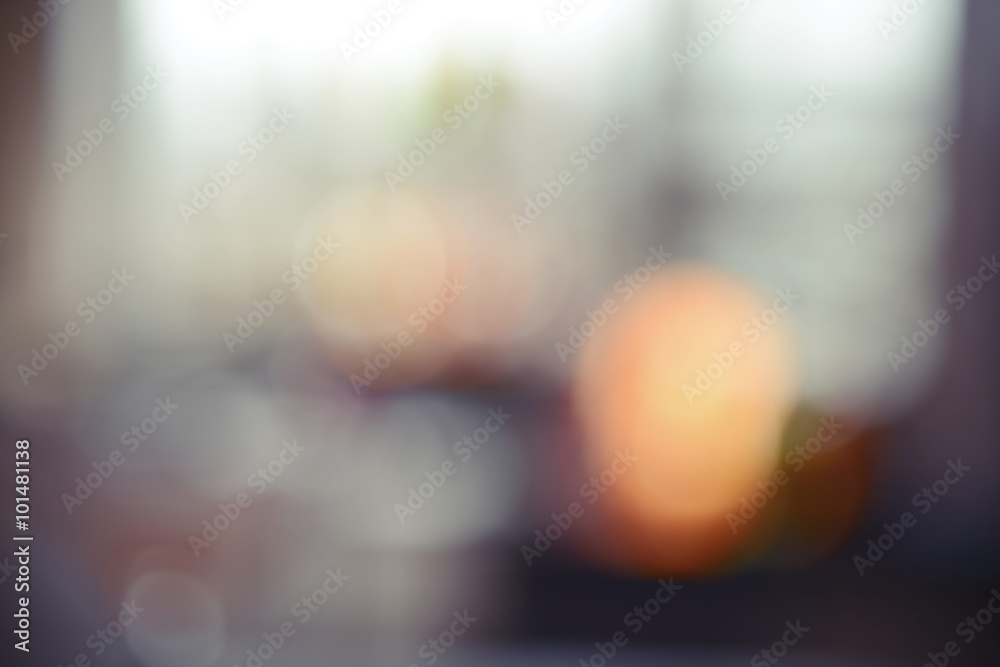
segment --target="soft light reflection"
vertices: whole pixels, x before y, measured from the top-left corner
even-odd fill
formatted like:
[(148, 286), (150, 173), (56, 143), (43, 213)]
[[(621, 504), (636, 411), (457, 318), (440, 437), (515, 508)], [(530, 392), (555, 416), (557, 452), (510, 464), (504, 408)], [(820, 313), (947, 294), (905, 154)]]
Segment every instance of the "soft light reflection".
[(143, 575), (133, 582), (124, 598), (143, 609), (126, 629), (126, 640), (133, 654), (145, 667), (207, 667), (216, 663), (226, 648), (226, 622), (224, 610), (216, 594), (196, 578), (189, 575), (171, 571), (154, 571)]

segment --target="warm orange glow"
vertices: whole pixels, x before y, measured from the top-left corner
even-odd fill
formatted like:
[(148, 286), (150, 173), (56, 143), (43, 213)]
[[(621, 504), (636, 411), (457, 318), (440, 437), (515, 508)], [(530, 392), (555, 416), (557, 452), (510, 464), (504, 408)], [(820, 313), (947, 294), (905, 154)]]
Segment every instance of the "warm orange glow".
[(342, 245), (336, 257), (321, 264), (307, 287), (314, 306), (343, 328), (363, 338), (391, 337), (412, 326), (407, 322), (411, 314), (437, 297), (455, 270), (453, 230), (448, 227), (448, 212), (442, 203), (422, 194), (406, 191), (391, 195), (377, 186), (341, 197), (323, 216), (315, 234), (329, 235)]
[[(490, 372), (506, 363), (515, 345), (529, 345), (559, 309), (568, 289), (569, 251), (549, 234), (518, 235), (501, 204), (473, 195), (442, 195), (407, 186), (391, 194), (380, 183), (340, 195), (324, 208), (302, 236), (304, 249), (319, 236), (341, 244), (335, 256), (322, 262), (300, 290), (313, 314), (319, 336), (334, 362), (348, 375), (356, 374), (382, 387), (406, 385), (448, 372), (461, 364)], [(378, 379), (368, 363), (380, 354), (395, 352), (400, 345), (400, 354), (378, 367)]]
[(321, 263), (301, 291), (312, 312), (319, 337), (332, 358), (345, 374), (370, 382), (370, 386), (383, 387), (421, 381), (441, 371), (454, 355), (457, 341), (445, 325), (455, 304), (466, 296), (454, 288), (464, 284), (465, 244), (453, 211), (442, 199), (407, 187), (391, 195), (380, 182), (372, 186), (341, 195), (319, 214), (316, 222), (303, 237), (308, 241), (319, 235), (341, 244), (335, 256)]
[(637, 541), (662, 540), (665, 531), (671, 535), (669, 552), (688, 564), (692, 556), (707, 558), (701, 546), (733, 541), (723, 518), (758, 481), (769, 478), (778, 462), (781, 432), (795, 400), (793, 344), (788, 312), (766, 314), (774, 300), (719, 272), (692, 265), (666, 271), (639, 292), (584, 349), (576, 392), (577, 406), (588, 448), (590, 468), (596, 472), (610, 465), (619, 450), (629, 449), (640, 461), (608, 491), (603, 513), (617, 515), (638, 532)]

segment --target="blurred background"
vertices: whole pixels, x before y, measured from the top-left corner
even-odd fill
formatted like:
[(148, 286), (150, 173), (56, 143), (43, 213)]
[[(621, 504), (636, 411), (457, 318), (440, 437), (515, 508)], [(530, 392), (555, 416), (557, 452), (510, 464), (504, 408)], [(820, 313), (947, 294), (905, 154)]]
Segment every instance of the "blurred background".
[[(216, 665), (766, 665), (998, 664), (1000, 641), (988, 605), (1000, 577), (998, 324), (996, 149), (1000, 148), (999, 9), (994, 3), (857, 0), (503, 0), (92, 0), (12, 0), (3, 7), (0, 239), (0, 428), (13, 470), (15, 440), (32, 441), (32, 653), (9, 651), (14, 664), (197, 667)], [(4, 525), (14, 526), (14, 484), (3, 486)], [(13, 577), (4, 571), (5, 615), (14, 611)]]

